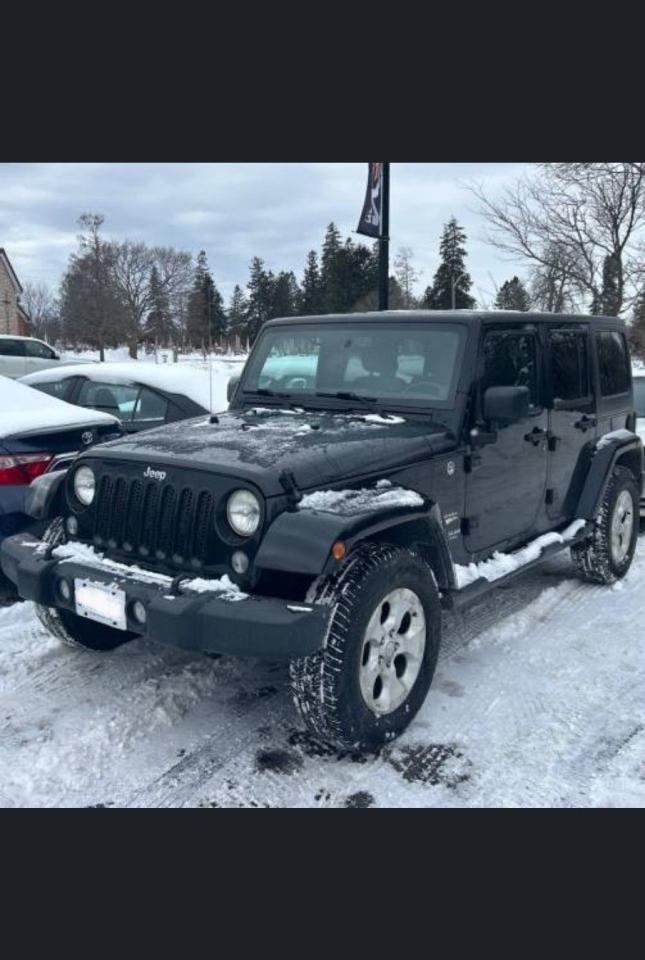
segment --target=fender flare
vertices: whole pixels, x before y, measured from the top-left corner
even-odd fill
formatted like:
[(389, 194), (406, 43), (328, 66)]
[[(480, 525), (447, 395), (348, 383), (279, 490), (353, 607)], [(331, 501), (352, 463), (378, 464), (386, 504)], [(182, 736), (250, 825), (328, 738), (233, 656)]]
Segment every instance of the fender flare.
[(63, 497), (64, 481), (68, 470), (62, 469), (54, 472), (44, 474), (32, 481), (27, 489), (25, 497), (25, 514), (37, 520), (49, 520), (54, 519), (63, 513)]
[(264, 536), (254, 562), (256, 574), (279, 573), (304, 574), (313, 578), (332, 573), (341, 565), (331, 555), (332, 545), (341, 540), (346, 546), (346, 554), (362, 542), (387, 542), (414, 549), (430, 564), (440, 590), (455, 589), (454, 569), (439, 506), (429, 502), (421, 507), (397, 507), (381, 511), (350, 516), (319, 511), (286, 511), (275, 519)]
[(620, 430), (613, 435), (609, 434), (603, 440), (602, 446), (594, 452), (578, 503), (576, 518), (590, 520), (594, 518), (600, 506), (615, 466), (622, 464), (628, 467), (634, 474), (638, 485), (642, 488), (643, 474), (643, 445), (639, 436), (626, 430)]

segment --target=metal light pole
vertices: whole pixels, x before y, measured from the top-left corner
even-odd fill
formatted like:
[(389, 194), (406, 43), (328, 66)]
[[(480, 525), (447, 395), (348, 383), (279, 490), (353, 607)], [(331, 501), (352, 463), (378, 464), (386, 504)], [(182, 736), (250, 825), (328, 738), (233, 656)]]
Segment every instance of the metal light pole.
[(381, 233), (379, 239), (379, 311), (388, 310), (389, 298), (389, 212), (390, 162), (383, 162), (383, 188)]

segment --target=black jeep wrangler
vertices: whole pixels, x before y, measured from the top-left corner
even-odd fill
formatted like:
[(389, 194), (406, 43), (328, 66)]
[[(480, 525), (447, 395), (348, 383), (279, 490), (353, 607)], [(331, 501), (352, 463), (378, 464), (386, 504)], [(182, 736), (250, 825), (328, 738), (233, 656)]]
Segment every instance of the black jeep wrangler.
[(609, 584), (627, 573), (636, 545), (644, 450), (636, 433), (629, 355), (622, 323), (617, 319), (546, 314), (410, 311), (273, 320), (262, 329), (240, 380), (229, 386), (230, 411), (186, 421), (96, 447), (79, 456), (65, 478), (53, 475), (34, 482), (28, 498), (32, 517), (52, 520), (42, 541), (20, 534), (2, 544), (2, 568), (24, 597), (35, 601), (42, 622), (64, 641), (106, 651), (139, 634), (194, 651), (291, 660), (292, 695), (306, 724), (317, 737), (345, 749), (373, 749), (403, 731), (426, 698), (438, 657), (442, 606), (459, 607), (556, 551), (567, 547), (585, 578)]

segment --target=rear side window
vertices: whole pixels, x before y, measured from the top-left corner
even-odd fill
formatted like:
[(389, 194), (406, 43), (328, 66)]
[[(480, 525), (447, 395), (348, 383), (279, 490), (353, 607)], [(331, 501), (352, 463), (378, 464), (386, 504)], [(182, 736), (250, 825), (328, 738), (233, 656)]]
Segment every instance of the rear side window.
[(146, 420), (164, 421), (166, 417), (168, 402), (160, 395), (144, 387), (143, 386), (136, 403), (133, 420), (137, 421)]
[(531, 405), (536, 405), (538, 400), (537, 352), (535, 336), (529, 333), (500, 331), (487, 334), (483, 345), (483, 370), (481, 386), (482, 394), (490, 387), (501, 386), (525, 386), (529, 388)]
[(607, 331), (596, 334), (596, 341), (600, 382), (601, 396), (611, 396), (628, 392), (631, 380), (629, 358), (625, 339), (622, 333), (615, 331)]
[(5, 339), (0, 338), (0, 355), (16, 357), (24, 357), (25, 355), (24, 341)]
[(589, 396), (589, 376), (586, 332), (567, 329), (549, 331), (552, 378), (553, 398), (563, 401), (574, 400)]

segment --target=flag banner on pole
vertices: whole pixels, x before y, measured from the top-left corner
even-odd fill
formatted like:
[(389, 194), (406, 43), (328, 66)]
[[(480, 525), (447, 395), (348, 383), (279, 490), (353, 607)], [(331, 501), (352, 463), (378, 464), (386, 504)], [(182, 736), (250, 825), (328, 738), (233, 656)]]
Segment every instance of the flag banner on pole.
[(356, 232), (374, 238), (380, 238), (382, 234), (383, 210), (383, 180), (384, 164), (380, 162), (370, 162), (368, 166), (368, 182), (365, 200), (358, 227)]

